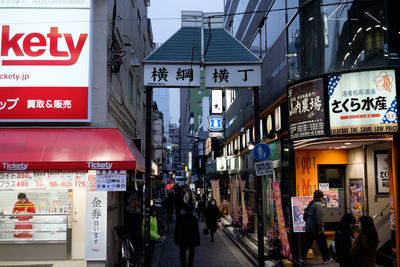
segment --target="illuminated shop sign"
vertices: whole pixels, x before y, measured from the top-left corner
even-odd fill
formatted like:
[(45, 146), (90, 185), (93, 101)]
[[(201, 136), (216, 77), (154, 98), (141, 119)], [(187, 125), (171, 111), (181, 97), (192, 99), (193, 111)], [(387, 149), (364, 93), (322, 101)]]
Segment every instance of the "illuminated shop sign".
[(350, 134), (371, 133), (394, 132), (398, 131), (397, 105), (396, 92), (395, 74), (394, 70), (377, 70), (375, 71), (368, 71), (328, 76), (329, 102), (329, 107), (331, 134), (336, 135)]
[(297, 138), (326, 135), (325, 126), (325, 118), (323, 86), (323, 79), (317, 79), (315, 80), (309, 81), (293, 86), (288, 89), (288, 97), (290, 129), (290, 138)]
[(90, 121), (89, 108), (89, 64), (90, 42), (90, 5), (88, 1), (80, 1), (80, 4), (59, 4), (66, 1), (51, 1), (55, 4), (38, 4), (42, 1), (1, 1), (0, 6), (0, 13), (3, 23), (0, 24), (0, 121), (15, 121), (19, 122), (32, 121), (68, 121), (75, 122)]

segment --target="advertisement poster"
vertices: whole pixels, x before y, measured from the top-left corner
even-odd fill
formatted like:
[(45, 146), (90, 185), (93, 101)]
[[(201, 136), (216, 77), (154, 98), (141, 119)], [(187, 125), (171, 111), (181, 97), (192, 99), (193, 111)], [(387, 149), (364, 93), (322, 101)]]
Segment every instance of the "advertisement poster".
[(86, 231), (86, 260), (106, 260), (107, 250), (107, 192), (88, 192), (87, 195), (86, 210), (87, 208)]
[(390, 214), (391, 224), (391, 230), (396, 230), (395, 212), (394, 197), (393, 195), (389, 195)]
[(3, 20), (0, 24), (2, 33), (0, 37), (2, 43), (0, 58), (0, 121), (5, 122), (90, 122), (89, 106), (90, 98), (89, 84), (91, 23), (90, 0), (80, 1), (0, 1), (0, 16)]
[(388, 194), (389, 192), (389, 184), (388, 159), (388, 153), (387, 151), (383, 151), (377, 152), (376, 150), (375, 154), (376, 174), (376, 190), (377, 194)]
[(293, 231), (296, 232), (305, 232), (305, 223), (303, 219), (303, 215), (305, 209), (309, 203), (309, 202), (313, 200), (313, 196), (304, 196), (300, 197), (292, 197), (291, 200), (292, 209), (293, 227)]
[(217, 207), (218, 206), (220, 205), (220, 194), (219, 181), (217, 180), (215, 181), (211, 181), (212, 189), (213, 198), (216, 200)]
[(124, 170), (100, 170), (96, 172), (96, 191), (126, 191), (126, 171)]
[(243, 230), (247, 229), (248, 223), (249, 222), (248, 219), (247, 206), (246, 208), (244, 196), (246, 194), (241, 190), (245, 189), (245, 185), (246, 181), (244, 180), (240, 180), (241, 195), (242, 209), (242, 228)]
[(324, 195), (325, 199), (326, 198), (327, 192), (329, 189), (329, 183), (319, 183), (319, 190), (323, 191)]
[(338, 189), (331, 189), (327, 191), (326, 190), (327, 207), (328, 208), (339, 208), (339, 196)]
[(375, 70), (373, 71), (368, 71), (349, 73), (338, 75), (332, 75), (328, 77), (329, 97), (329, 107), (331, 135), (376, 133), (397, 132), (398, 126), (396, 92), (395, 74), (394, 70)]
[(224, 157), (217, 157), (216, 160), (216, 168), (217, 172), (220, 171), (226, 171), (227, 167), (226, 169), (226, 158)]
[(289, 113), (290, 131), (290, 139), (296, 138), (325, 135), (325, 117), (324, 100), (323, 78), (305, 82), (288, 88)]
[(363, 217), (363, 207), (364, 203), (363, 188), (361, 180), (358, 182), (351, 182), (351, 179), (350, 182), (350, 189), (349, 187), (350, 193), (350, 208), (351, 214), (355, 217), (357, 221), (362, 215)]
[(275, 204), (278, 222), (279, 236), (280, 242), (281, 240), (282, 250), (282, 254), (287, 258), (292, 260), (292, 256), (290, 246), (287, 235), (287, 233), (285, 225), (285, 221), (282, 208), (281, 197), (280, 187), (279, 183), (273, 183), (273, 188)]

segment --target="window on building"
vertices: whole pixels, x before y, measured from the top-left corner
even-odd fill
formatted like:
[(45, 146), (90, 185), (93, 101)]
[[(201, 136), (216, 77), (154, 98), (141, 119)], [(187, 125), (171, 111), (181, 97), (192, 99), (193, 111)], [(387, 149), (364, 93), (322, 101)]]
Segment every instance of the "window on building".
[(239, 0), (238, 3), (233, 20), (232, 28), (233, 34), (234, 37), (236, 35), (241, 22), (249, 2), (248, 0)]
[(198, 93), (199, 95), (203, 95), (204, 93), (204, 89), (198, 89)]
[(198, 107), (202, 107), (202, 101), (197, 101), (197, 105)]
[(266, 30), (265, 23), (264, 26), (258, 30), (250, 46), (250, 49), (257, 57), (262, 58), (265, 56), (266, 52), (266, 41), (265, 43)]
[(269, 50), (282, 32), (285, 27), (286, 22), (285, 19), (285, 1), (277, 0), (276, 0), (272, 6), (270, 13), (269, 11), (265, 21), (266, 27), (266, 36), (267, 50)]
[(197, 117), (198, 115), (197, 121), (198, 119), (198, 125), (200, 126), (202, 123), (202, 114), (198, 114)]

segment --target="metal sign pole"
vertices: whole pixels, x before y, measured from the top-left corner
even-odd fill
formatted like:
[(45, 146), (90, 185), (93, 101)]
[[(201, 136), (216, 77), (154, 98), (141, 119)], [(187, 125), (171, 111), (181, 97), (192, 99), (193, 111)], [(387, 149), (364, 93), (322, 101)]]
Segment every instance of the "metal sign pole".
[[(264, 266), (264, 228), (263, 207), (263, 203), (262, 190), (263, 192), (262, 182), (263, 176), (256, 176), (256, 195), (257, 199), (256, 203), (257, 215), (257, 225), (258, 247), (258, 266)], [(255, 143), (258, 144), (260, 143), (260, 129), (259, 116), (260, 112), (259, 101), (259, 87), (253, 87), (254, 111), (254, 121), (255, 139)]]
[(144, 235), (145, 255), (145, 267), (151, 267), (150, 242), (150, 201), (151, 179), (151, 171), (152, 133), (152, 95), (153, 87), (146, 87), (146, 128), (145, 151), (145, 211), (145, 231)]

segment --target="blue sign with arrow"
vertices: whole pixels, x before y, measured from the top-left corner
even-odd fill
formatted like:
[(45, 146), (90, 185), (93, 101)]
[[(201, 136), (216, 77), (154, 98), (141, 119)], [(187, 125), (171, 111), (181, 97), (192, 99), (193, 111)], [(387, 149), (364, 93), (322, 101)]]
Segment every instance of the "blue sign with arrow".
[(270, 149), (268, 145), (263, 143), (262, 143), (255, 145), (253, 152), (254, 158), (259, 161), (263, 161), (267, 160), (270, 156), (271, 153)]

